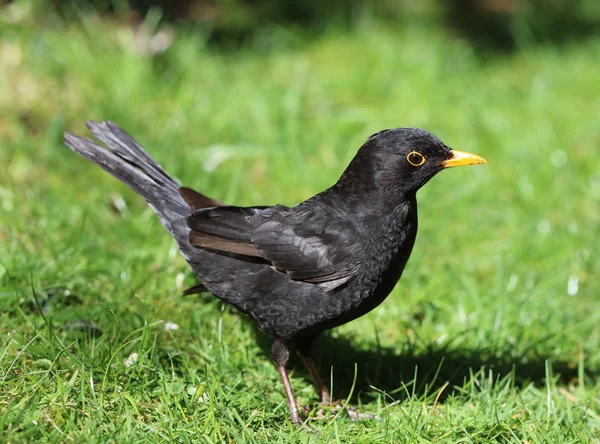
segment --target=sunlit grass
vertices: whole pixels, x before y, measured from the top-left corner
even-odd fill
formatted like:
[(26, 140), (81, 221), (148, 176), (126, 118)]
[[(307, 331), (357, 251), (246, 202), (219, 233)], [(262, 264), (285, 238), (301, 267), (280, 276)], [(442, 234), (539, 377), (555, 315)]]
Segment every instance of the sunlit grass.
[[(483, 61), (463, 42), (417, 26), (396, 29), (363, 28), (350, 35), (332, 32), (312, 41), (267, 53), (251, 46), (233, 54), (206, 48), (200, 35), (182, 32), (166, 53), (152, 57), (138, 53), (129, 29), (92, 18), (81, 23), (36, 29), (12, 24), (0, 30), (0, 280), (0, 430), (8, 441), (102, 441), (106, 440), (251, 441), (427, 442), (440, 441), (587, 442), (598, 438), (600, 343), (598, 297), (600, 209), (599, 40), (562, 48), (533, 48)], [(296, 203), (332, 184), (367, 136), (383, 128), (418, 125), (435, 133), (450, 146), (487, 157), (489, 166), (444, 171), (420, 192), (420, 232), (413, 256), (402, 280), (388, 300), (370, 314), (327, 335), (315, 353), (324, 375), (331, 372), (335, 395), (344, 399), (356, 385), (352, 402), (381, 417), (379, 422), (351, 423), (343, 417), (310, 424), (319, 433), (309, 436), (288, 423), (285, 397), (268, 354), (268, 341), (244, 319), (212, 297), (182, 297), (182, 287), (195, 281), (144, 200), (62, 145), (63, 130), (84, 134), (84, 119), (112, 119), (128, 130), (182, 183), (234, 204)], [(316, 395), (306, 374), (296, 365), (293, 383), (302, 405), (315, 405)], [(164, 331), (167, 320), (180, 329)]]

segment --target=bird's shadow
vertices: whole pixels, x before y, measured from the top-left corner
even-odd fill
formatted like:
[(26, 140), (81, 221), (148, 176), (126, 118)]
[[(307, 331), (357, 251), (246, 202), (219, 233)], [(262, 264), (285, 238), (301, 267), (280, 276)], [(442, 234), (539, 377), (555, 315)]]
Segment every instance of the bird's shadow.
[[(448, 345), (413, 348), (407, 346), (404, 351), (381, 346), (369, 348), (359, 348), (347, 337), (336, 337), (326, 334), (316, 342), (312, 356), (321, 374), (328, 385), (333, 385), (333, 399), (349, 399), (351, 404), (370, 402), (383, 392), (387, 394), (389, 402), (405, 399), (412, 396), (422, 399), (435, 399), (441, 403), (454, 392), (463, 388), (475, 378), (488, 381), (508, 381), (512, 387), (523, 387), (530, 384), (541, 386), (547, 383), (549, 379), (558, 384), (568, 384), (578, 379), (578, 361), (555, 360), (547, 357), (511, 356), (514, 352), (510, 350), (461, 348)], [(310, 375), (297, 357), (293, 355), (287, 367), (308, 382), (312, 382)], [(270, 357), (271, 338), (259, 332), (257, 341), (266, 356)], [(586, 376), (596, 380), (598, 371), (586, 372)]]

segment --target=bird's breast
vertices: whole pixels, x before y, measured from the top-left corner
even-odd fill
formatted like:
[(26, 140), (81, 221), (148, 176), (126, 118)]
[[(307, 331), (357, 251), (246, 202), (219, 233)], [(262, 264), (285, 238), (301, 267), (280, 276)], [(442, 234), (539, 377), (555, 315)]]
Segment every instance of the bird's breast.
[(367, 265), (363, 275), (368, 281), (362, 285), (365, 290), (364, 298), (370, 300), (368, 304), (373, 308), (383, 301), (393, 289), (400, 278), (407, 263), (413, 248), (415, 242), (417, 230), (416, 217), (412, 220), (404, 220), (400, 227), (400, 230), (391, 230), (387, 233), (382, 233), (382, 237), (380, 240), (380, 248), (374, 249), (376, 259), (370, 261), (372, 269)]
[(416, 202), (412, 205), (408, 205), (386, 219), (370, 222), (371, 230), (363, 236), (364, 241), (362, 247), (362, 260), (357, 270), (356, 277), (346, 289), (340, 291), (339, 297), (347, 298), (352, 307), (337, 321), (342, 321), (338, 325), (355, 319), (370, 311), (380, 304), (391, 292), (400, 278), (411, 254), (416, 238), (418, 222), (416, 207)]

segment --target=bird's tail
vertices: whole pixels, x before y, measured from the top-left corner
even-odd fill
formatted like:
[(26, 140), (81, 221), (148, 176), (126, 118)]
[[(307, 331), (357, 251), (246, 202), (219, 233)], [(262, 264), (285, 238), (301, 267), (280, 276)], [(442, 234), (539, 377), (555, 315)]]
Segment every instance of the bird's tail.
[(189, 262), (192, 258), (195, 249), (189, 244), (189, 229), (184, 219), (190, 214), (190, 208), (179, 193), (179, 184), (157, 163), (150, 156), (130, 135), (113, 122), (107, 121), (101, 123), (88, 121), (87, 126), (93, 135), (106, 145), (107, 149), (90, 139), (65, 133), (65, 143), (73, 150), (96, 164), (118, 179), (144, 198), (155, 212), (165, 228), (178, 243), (179, 248)]

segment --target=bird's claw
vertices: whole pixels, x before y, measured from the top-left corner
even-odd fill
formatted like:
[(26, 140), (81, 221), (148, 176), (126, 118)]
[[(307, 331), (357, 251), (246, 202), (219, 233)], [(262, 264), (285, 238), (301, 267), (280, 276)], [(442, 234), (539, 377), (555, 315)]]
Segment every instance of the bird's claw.
[(347, 413), (350, 420), (353, 421), (372, 420), (377, 421), (381, 421), (380, 417), (374, 414), (364, 413), (359, 413), (356, 409), (352, 407), (348, 407), (344, 408), (345, 407), (340, 406), (339, 410), (343, 410)]

